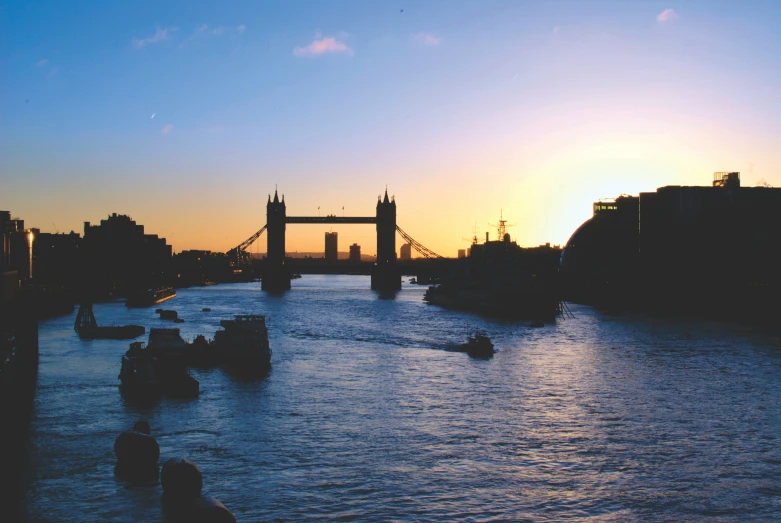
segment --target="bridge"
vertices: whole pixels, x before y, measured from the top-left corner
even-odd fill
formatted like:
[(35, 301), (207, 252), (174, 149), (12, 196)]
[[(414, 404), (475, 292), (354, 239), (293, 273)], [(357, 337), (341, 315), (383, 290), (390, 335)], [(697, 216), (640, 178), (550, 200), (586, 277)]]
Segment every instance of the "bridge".
[(247, 258), (246, 249), (250, 246), (265, 232), (267, 233), (267, 253), (263, 268), (262, 289), (277, 291), (290, 289), (291, 274), (285, 264), (285, 233), (287, 224), (375, 224), (377, 232), (377, 251), (376, 262), (371, 274), (371, 288), (378, 290), (398, 290), (401, 286), (401, 276), (396, 264), (395, 239), (396, 232), (424, 258), (441, 258), (441, 256), (416, 241), (396, 224), (396, 207), (395, 198), (389, 198), (386, 189), (384, 198), (378, 198), (375, 216), (363, 217), (340, 217), (332, 215), (320, 217), (301, 217), (287, 216), (284, 195), (280, 201), (276, 189), (273, 200), (269, 194), (267, 206), (267, 223), (249, 238), (228, 252), (231, 259), (238, 261)]

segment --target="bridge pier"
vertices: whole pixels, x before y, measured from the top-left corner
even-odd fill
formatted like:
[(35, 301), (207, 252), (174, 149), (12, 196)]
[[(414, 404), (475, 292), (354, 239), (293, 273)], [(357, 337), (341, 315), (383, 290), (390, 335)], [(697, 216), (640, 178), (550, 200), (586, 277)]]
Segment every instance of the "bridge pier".
[[(395, 200), (389, 199), (386, 188), (384, 199), (378, 199), (376, 210), (376, 218), (368, 217), (287, 217), (284, 196), (280, 200), (276, 189), (273, 200), (270, 195), (267, 204), (267, 226), (256, 233), (255, 238), (265, 230), (267, 235), (267, 252), (262, 271), (262, 289), (274, 292), (289, 290), (291, 286), (291, 273), (285, 262), (285, 236), (287, 223), (375, 223), (377, 234), (377, 253), (376, 262), (371, 273), (371, 288), (380, 291), (395, 291), (401, 289), (401, 274), (396, 262), (395, 241), (396, 231), (396, 207)], [(241, 246), (235, 249), (241, 250)]]
[(286, 218), (286, 206), (283, 197), (280, 202), (276, 189), (273, 201), (270, 196), (267, 205), (267, 254), (263, 269), (261, 284), (262, 289), (274, 292), (289, 290), (291, 286), (290, 272), (285, 264), (285, 240)]
[(399, 269), (396, 263), (395, 240), (396, 230), (396, 208), (395, 199), (390, 201), (386, 189), (383, 201), (378, 200), (376, 211), (377, 251), (376, 263), (371, 273), (371, 289), (382, 291), (393, 291), (401, 289), (401, 277)]

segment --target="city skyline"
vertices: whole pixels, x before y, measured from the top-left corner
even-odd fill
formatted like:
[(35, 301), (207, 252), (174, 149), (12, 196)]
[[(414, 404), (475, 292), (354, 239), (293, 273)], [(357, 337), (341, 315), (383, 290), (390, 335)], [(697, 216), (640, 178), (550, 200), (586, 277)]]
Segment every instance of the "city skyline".
[[(0, 58), (4, 71), (4, 96), (0, 98), (0, 206), (44, 232), (83, 232), (83, 221), (97, 222), (114, 212), (128, 215), (180, 251), (194, 249), (225, 251), (245, 240), (265, 223), (265, 203), (276, 187), (284, 195), (289, 216), (341, 215), (374, 216), (375, 197), (387, 187), (398, 203), (398, 224), (417, 240), (441, 255), (453, 256), (475, 232), (480, 240), (502, 214), (515, 226), (508, 231), (521, 245), (562, 244), (591, 213), (592, 201), (674, 185), (709, 185), (713, 171), (742, 171), (744, 185), (781, 185), (781, 161), (773, 146), (781, 140), (781, 67), (781, 40), (776, 35), (781, 9), (776, 3), (680, 2), (497, 2), (486, 5), (474, 2), (248, 4), (175, 6), (144, 2), (131, 7), (89, 2), (79, 7), (52, 2), (5, 7)], [(287, 251), (319, 251), (322, 247), (323, 227), (288, 227)], [(374, 254), (377, 239), (374, 226), (334, 226), (347, 244), (360, 243), (365, 254)]]

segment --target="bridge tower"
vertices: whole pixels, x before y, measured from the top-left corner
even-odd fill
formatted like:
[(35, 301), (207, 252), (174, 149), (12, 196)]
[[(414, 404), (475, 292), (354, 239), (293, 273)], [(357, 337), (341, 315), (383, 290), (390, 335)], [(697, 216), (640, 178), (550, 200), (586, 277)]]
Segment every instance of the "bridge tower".
[(384, 199), (378, 199), (376, 210), (377, 254), (376, 262), (371, 275), (371, 288), (375, 290), (386, 291), (400, 290), (401, 286), (401, 276), (396, 263), (395, 241), (396, 229), (396, 208), (395, 199), (389, 199), (386, 187)]
[(267, 254), (263, 270), (262, 283), (262, 289), (272, 291), (290, 290), (290, 273), (285, 264), (285, 241), (286, 219), (286, 206), (284, 200), (284, 194), (281, 202), (275, 188), (275, 194), (272, 202), (270, 194), (267, 205)]

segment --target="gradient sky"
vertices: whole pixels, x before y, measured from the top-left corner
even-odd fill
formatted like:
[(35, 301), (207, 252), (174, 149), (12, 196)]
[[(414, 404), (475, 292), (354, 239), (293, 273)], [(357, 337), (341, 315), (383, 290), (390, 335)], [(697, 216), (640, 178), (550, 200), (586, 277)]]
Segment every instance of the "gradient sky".
[[(0, 5), (0, 207), (45, 232), (83, 230), (82, 221), (97, 222), (113, 212), (129, 215), (179, 250), (191, 249), (228, 250), (265, 224), (265, 203), (276, 184), (285, 196), (289, 215), (342, 214), (370, 217), (385, 185), (398, 203), (398, 224), (420, 242), (439, 253), (453, 257), (475, 230), (482, 239), (501, 212), (514, 225), (508, 230), (521, 246), (563, 242), (590, 214), (593, 200), (674, 185), (709, 185), (714, 171), (741, 170), (744, 185), (781, 183), (781, 2), (699, 1), (392, 1), (384, 2), (104, 2), (5, 2)], [(292, 225), (287, 234), (289, 251), (322, 251), (324, 226)], [(341, 252), (357, 241), (365, 254), (375, 253), (376, 237), (372, 226), (338, 227)], [(266, 251), (263, 237), (250, 251)]]

